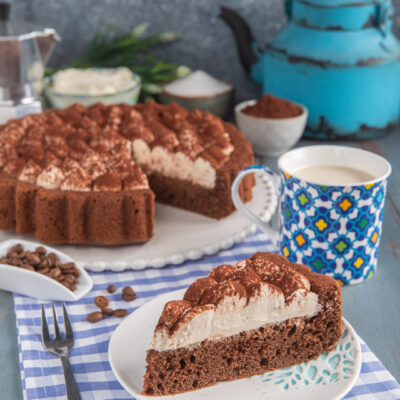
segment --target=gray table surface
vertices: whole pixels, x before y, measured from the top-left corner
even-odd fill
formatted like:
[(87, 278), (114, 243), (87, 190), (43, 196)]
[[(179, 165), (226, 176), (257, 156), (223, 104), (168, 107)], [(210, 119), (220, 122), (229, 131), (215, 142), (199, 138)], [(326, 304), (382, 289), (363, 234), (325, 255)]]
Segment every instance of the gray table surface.
[[(387, 158), (392, 164), (393, 172), (389, 181), (388, 194), (385, 209), (382, 241), (380, 245), (378, 269), (373, 277), (359, 285), (344, 287), (342, 292), (344, 316), (352, 325), (396, 379), (400, 382), (400, 253), (400, 132), (396, 132), (384, 138), (365, 142), (347, 142), (342, 144), (360, 147), (377, 153)], [(21, 383), (15, 319), (12, 295), (6, 292), (0, 291), (0, 398), (4, 400), (15, 400), (22, 399)], [(266, 159), (262, 161), (276, 169), (276, 159)], [(302, 140), (299, 145), (310, 145), (319, 143)]]

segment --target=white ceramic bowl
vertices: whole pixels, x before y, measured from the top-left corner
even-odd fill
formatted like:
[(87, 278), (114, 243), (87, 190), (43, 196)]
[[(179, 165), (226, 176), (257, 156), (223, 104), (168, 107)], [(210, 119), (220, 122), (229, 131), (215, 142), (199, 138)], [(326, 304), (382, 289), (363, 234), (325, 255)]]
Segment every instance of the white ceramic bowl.
[(236, 104), (235, 111), (236, 122), (240, 131), (251, 141), (255, 153), (262, 156), (273, 157), (277, 157), (291, 148), (298, 142), (304, 131), (306, 124), (308, 115), (308, 111), (306, 107), (300, 104), (296, 103), (304, 112), (298, 116), (287, 118), (263, 118), (251, 116), (242, 112), (245, 107), (256, 103), (256, 100), (249, 100)]
[(92, 289), (93, 283), (88, 273), (83, 269), (82, 265), (64, 253), (46, 245), (36, 243), (18, 239), (12, 239), (0, 243), (0, 257), (5, 256), (10, 248), (16, 244), (22, 244), (24, 250), (34, 251), (36, 247), (40, 245), (45, 248), (47, 253), (54, 252), (59, 258), (61, 263), (74, 262), (76, 266), (80, 271), (80, 275), (76, 290), (72, 291), (67, 288), (55, 280), (40, 273), (4, 264), (0, 264), (0, 289), (21, 294), (41, 300), (62, 301), (76, 301), (80, 299)]
[(231, 82), (220, 80), (229, 85), (229, 88), (221, 92), (212, 95), (194, 96), (187, 96), (179, 95), (169, 92), (163, 87), (159, 97), (162, 104), (168, 104), (173, 101), (185, 108), (190, 110), (197, 109), (211, 113), (221, 118), (225, 117), (229, 111), (232, 104), (232, 99), (235, 88)]

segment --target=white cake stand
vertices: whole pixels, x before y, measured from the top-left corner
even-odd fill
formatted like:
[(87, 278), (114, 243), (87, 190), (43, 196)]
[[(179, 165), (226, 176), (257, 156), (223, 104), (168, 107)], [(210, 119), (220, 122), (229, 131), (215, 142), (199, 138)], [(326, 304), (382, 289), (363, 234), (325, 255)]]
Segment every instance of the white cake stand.
[[(219, 221), (177, 208), (156, 203), (155, 228), (155, 235), (149, 242), (142, 244), (115, 246), (55, 245), (51, 246), (64, 252), (82, 264), (86, 269), (94, 271), (102, 271), (106, 270), (121, 271), (127, 269), (139, 270), (149, 267), (159, 268), (169, 264), (179, 264), (185, 261), (198, 259), (205, 255), (211, 255), (222, 249), (226, 249), (243, 240), (246, 236), (255, 232), (256, 227), (237, 211), (231, 215)], [(271, 210), (275, 209), (277, 201), (276, 191), (270, 182), (257, 177), (257, 183), (253, 191), (253, 199), (248, 205), (249, 209), (266, 221), (270, 220), (272, 216)], [(26, 235), (21, 235), (8, 231), (0, 231), (0, 241), (11, 239), (22, 239), (36, 241), (33, 237)]]

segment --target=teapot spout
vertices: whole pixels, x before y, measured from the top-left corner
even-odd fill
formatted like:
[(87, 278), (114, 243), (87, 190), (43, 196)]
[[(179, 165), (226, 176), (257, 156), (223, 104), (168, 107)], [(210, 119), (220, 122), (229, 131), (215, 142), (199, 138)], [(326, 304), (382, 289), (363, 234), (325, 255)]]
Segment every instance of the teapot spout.
[(229, 25), (233, 32), (237, 45), (241, 63), (247, 74), (253, 74), (252, 69), (259, 60), (254, 49), (255, 40), (251, 30), (247, 23), (237, 12), (230, 8), (221, 5), (219, 16)]
[(35, 37), (43, 64), (46, 65), (46, 64), (50, 58), (54, 48), (55, 44), (61, 40), (57, 32), (53, 29), (47, 28), (42, 32), (35, 32)]

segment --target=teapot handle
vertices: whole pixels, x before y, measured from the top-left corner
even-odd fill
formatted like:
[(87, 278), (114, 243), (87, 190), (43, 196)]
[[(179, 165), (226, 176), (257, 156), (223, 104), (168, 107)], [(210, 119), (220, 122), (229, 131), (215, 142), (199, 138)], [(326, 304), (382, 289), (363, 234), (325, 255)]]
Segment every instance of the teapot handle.
[(286, 0), (285, 3), (285, 10), (288, 20), (291, 20), (292, 18), (292, 0)]
[(394, 11), (393, 6), (391, 0), (381, 0), (378, 4), (378, 15), (377, 24), (378, 28), (381, 32), (384, 37), (388, 35), (391, 31), (392, 30), (393, 18)]
[(220, 11), (220, 16), (228, 25), (232, 30), (234, 34), (238, 47), (240, 60), (246, 72), (250, 74), (253, 66), (257, 63), (258, 59), (256, 54), (254, 50), (254, 39), (253, 34), (249, 26), (245, 20), (237, 12), (230, 8), (225, 6), (221, 6)]

